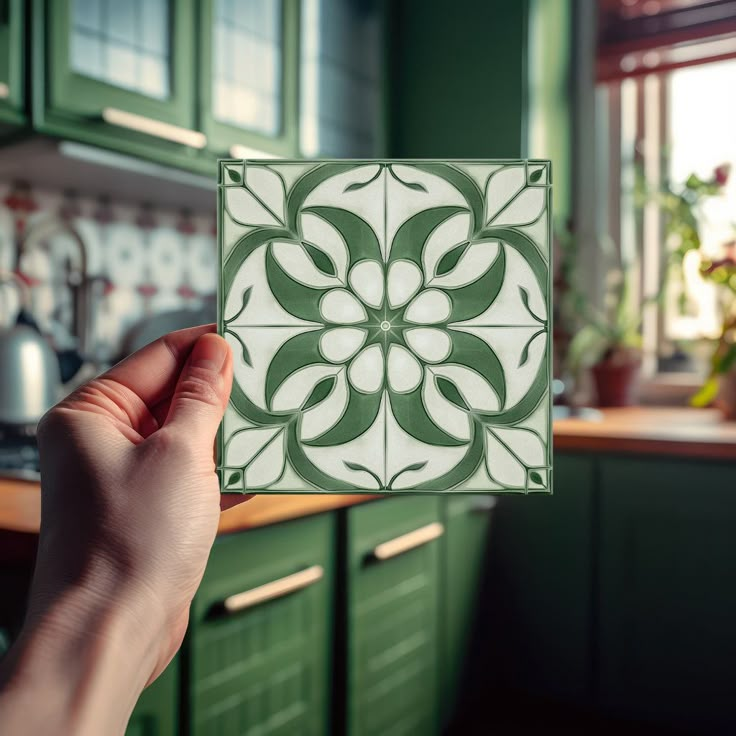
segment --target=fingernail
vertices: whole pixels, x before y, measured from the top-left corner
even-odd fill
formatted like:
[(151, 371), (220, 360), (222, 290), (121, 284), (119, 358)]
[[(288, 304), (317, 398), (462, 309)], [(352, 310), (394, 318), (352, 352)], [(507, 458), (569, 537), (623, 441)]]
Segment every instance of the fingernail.
[(190, 363), (192, 367), (204, 369), (219, 372), (222, 368), (225, 362), (227, 356), (228, 346), (222, 338), (216, 335), (206, 334), (198, 339), (193, 348), (190, 359)]

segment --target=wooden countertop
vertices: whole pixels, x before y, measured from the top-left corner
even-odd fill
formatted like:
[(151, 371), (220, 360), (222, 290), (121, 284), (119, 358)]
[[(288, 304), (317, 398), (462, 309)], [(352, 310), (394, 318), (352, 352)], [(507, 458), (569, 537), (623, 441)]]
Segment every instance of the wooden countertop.
[[(718, 411), (686, 408), (659, 408), (637, 407), (633, 408), (603, 410), (598, 421), (569, 418), (554, 422), (554, 441), (556, 450), (658, 455), (721, 460), (736, 460), (736, 423), (722, 422)], [(261, 495), (223, 513), (220, 521), (219, 534), (252, 528), (357, 504), (378, 498), (372, 495), (353, 495), (321, 494), (317, 495)], [(40, 496), (38, 483), (0, 479), (0, 530), (34, 534), (38, 532), (40, 517)]]
[(719, 411), (709, 409), (648, 407), (632, 407), (600, 410), (600, 421), (572, 418), (554, 421), (554, 446), (556, 450), (587, 451), (614, 453), (658, 455), (708, 459), (736, 460), (736, 422), (724, 422)]

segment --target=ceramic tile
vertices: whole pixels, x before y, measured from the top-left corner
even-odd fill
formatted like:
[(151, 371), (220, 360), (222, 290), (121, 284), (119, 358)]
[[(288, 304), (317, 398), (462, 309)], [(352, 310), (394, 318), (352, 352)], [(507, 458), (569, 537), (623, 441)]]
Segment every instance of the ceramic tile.
[(221, 484), (227, 492), (547, 492), (551, 491), (550, 376), (550, 166), (545, 161), (252, 161), (222, 161), (219, 192), (219, 242), (221, 265), (219, 327), (235, 354), (235, 378), (219, 441)]

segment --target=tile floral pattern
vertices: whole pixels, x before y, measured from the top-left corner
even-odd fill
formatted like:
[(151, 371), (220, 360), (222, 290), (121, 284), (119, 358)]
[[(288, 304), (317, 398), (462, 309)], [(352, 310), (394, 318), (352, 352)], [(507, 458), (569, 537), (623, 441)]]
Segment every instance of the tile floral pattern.
[(547, 492), (551, 491), (549, 319), (550, 166), (546, 161), (336, 161), (332, 162), (226, 161), (221, 163), (219, 195), (221, 276), (219, 327), (235, 353), (235, 382), (220, 434), (220, 474), (224, 492)]

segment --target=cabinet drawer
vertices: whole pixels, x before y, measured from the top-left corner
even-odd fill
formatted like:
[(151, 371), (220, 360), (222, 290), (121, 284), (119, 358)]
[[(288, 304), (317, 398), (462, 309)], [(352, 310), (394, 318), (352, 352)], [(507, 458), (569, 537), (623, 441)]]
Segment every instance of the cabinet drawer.
[(180, 731), (177, 727), (179, 700), (179, 657), (176, 656), (161, 675), (143, 691), (132, 713), (124, 736), (174, 736)]
[(191, 722), (193, 734), (228, 736), (247, 733), (291, 734), (298, 733), (320, 735), (328, 732), (329, 683), (334, 575), (333, 568), (335, 532), (333, 515), (325, 515), (221, 538), (215, 545), (199, 592), (193, 604), (189, 646), (191, 690)]
[(347, 516), (348, 571), (347, 604), (348, 699), (347, 710), (348, 732), (353, 735), (396, 733), (430, 735), (438, 731), (438, 622), (441, 537), (444, 531), (440, 518), (441, 499), (412, 497), (382, 501), (351, 509)]

